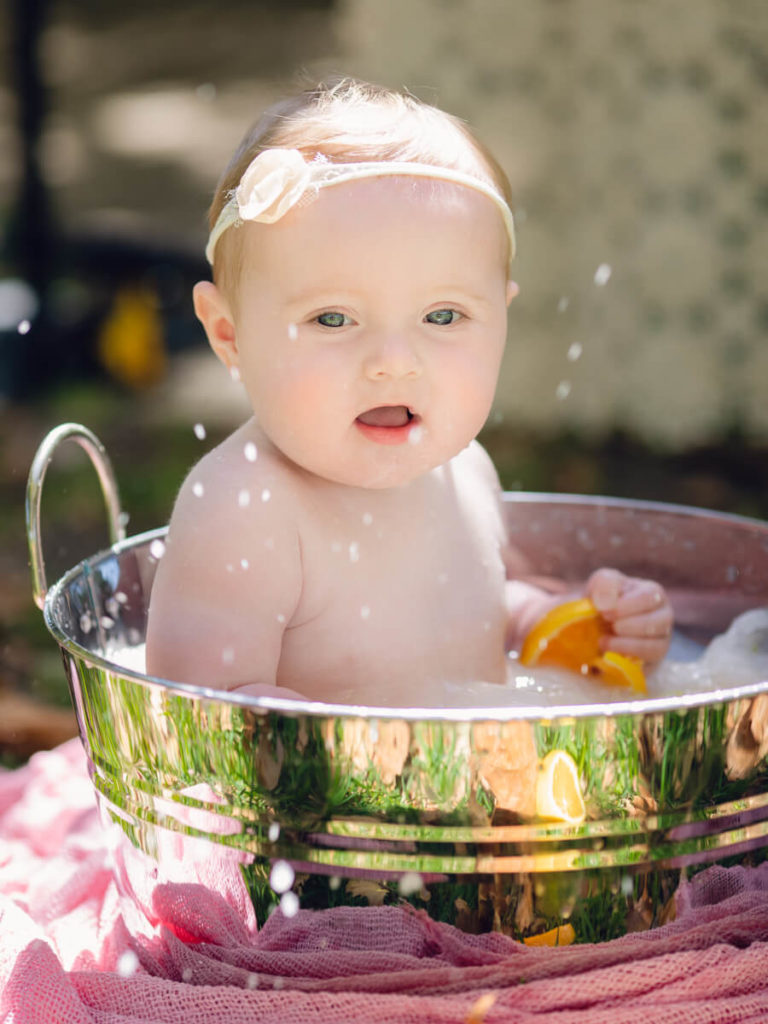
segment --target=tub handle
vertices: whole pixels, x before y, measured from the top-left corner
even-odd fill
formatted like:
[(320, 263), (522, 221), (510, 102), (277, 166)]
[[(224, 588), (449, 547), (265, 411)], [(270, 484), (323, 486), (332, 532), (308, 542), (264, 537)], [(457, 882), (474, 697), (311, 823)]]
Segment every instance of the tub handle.
[(107, 510), (110, 543), (114, 544), (126, 537), (117, 485), (110, 459), (102, 443), (87, 427), (75, 423), (65, 423), (50, 431), (39, 446), (29, 472), (26, 494), (26, 523), (34, 602), (43, 610), (47, 593), (47, 586), (40, 526), (40, 512), (43, 483), (48, 466), (55, 451), (62, 442), (70, 439), (78, 443), (88, 456), (97, 473)]

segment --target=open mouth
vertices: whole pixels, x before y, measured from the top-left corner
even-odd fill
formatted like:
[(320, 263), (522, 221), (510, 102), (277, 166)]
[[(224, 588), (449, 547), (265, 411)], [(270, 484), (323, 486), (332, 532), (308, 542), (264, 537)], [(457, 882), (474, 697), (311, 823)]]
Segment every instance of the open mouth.
[(366, 426), (384, 428), (402, 428), (412, 422), (415, 418), (415, 414), (407, 407), (403, 405), (382, 406), (371, 409), (361, 414), (357, 419), (359, 423)]
[(392, 405), (375, 407), (359, 415), (355, 422), (357, 427), (367, 439), (379, 444), (392, 445), (400, 444), (413, 439), (412, 431), (420, 421), (420, 417), (405, 405)]

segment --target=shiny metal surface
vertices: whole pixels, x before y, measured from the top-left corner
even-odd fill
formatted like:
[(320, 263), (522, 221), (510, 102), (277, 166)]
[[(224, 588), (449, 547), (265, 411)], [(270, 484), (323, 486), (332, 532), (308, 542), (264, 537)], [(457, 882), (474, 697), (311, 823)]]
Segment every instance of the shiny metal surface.
[[(665, 919), (682, 874), (713, 861), (760, 857), (768, 841), (768, 682), (682, 697), (553, 708), (377, 709), (248, 698), (165, 683), (126, 666), (144, 642), (148, 601), (163, 530), (124, 541), (76, 566), (52, 587), (45, 600), (44, 617), (62, 652), (101, 814), (113, 837), (116, 870), (132, 929), (150, 932), (179, 886), (196, 885), (201, 899), (225, 902), (251, 928), (282, 896), (269, 882), (274, 863), (283, 862), (300, 905), (321, 908), (344, 902), (391, 902), (406, 898), (433, 916), (471, 930), (497, 929), (520, 935), (571, 919), (580, 939), (602, 939)], [(670, 590), (680, 631), (701, 640), (721, 631), (744, 609), (768, 605), (768, 524), (661, 504), (549, 495), (506, 495), (506, 511), (512, 537), (528, 557), (530, 571), (579, 579), (602, 563), (656, 578)], [(536, 819), (533, 795), (541, 759), (552, 749), (568, 750), (577, 765), (587, 818), (577, 825)]]

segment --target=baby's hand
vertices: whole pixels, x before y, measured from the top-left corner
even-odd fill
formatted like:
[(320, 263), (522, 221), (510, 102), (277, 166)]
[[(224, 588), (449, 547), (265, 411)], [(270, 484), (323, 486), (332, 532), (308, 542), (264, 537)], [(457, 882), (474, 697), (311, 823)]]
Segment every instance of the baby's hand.
[(664, 588), (654, 581), (629, 577), (614, 569), (604, 568), (593, 573), (586, 583), (586, 594), (611, 627), (612, 633), (601, 641), (602, 649), (642, 659), (645, 663), (655, 663), (663, 659), (668, 651), (673, 623), (673, 613)]

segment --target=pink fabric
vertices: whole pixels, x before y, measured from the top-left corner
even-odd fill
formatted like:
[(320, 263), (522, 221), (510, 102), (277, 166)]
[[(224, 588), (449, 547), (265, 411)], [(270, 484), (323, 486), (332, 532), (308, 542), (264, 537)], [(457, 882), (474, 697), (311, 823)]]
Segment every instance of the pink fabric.
[(153, 944), (138, 944), (123, 925), (79, 740), (37, 755), (22, 769), (0, 775), (0, 1019), (15, 1024), (200, 1024), (224, 1020), (225, 1024), (336, 1024), (340, 1022), (432, 1022), (594, 1024), (689, 1024), (764, 1024), (768, 1019), (768, 869), (714, 868), (696, 877), (680, 894), (678, 920), (662, 928), (600, 945), (550, 949), (527, 948), (499, 935), (469, 936), (413, 910), (397, 908), (345, 908), (324, 912), (301, 911), (291, 919), (275, 913), (255, 937), (198, 886), (188, 894), (178, 891), (161, 910), (165, 926)]

